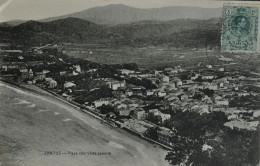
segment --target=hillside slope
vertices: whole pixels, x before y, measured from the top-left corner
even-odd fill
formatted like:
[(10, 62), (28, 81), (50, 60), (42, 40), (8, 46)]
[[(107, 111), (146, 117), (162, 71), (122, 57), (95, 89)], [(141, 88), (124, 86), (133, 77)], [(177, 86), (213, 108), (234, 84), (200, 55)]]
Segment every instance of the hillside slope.
[(3, 30), (9, 40), (11, 35), (13, 42), (14, 42), (27, 47), (52, 43), (60, 43), (64, 42), (79, 43), (100, 43), (109, 45), (124, 46), (133, 46), (135, 47), (147, 45), (165, 45), (177, 47), (204, 47), (206, 42), (210, 46), (219, 46), (220, 44), (221, 25), (219, 19), (201, 20), (187, 19), (183, 19), (168, 21), (141, 21), (133, 23), (110, 26), (106, 25), (99, 25), (82, 19), (74, 18), (67, 18), (48, 22), (43, 22), (29, 21), (14, 27), (10, 27), (0, 28), (0, 31)]
[(196, 19), (205, 20), (213, 18), (219, 18), (222, 12), (221, 8), (209, 8), (193, 7), (177, 6), (157, 8), (146, 9), (136, 8), (124, 5), (118, 4), (114, 4), (110, 5), (91, 8), (86, 10), (66, 15), (39, 20), (45, 22), (56, 20), (69, 17), (73, 17), (82, 19), (87, 20), (99, 24), (108, 24), (112, 25), (119, 24), (126, 24), (145, 20), (168, 21), (178, 19)]

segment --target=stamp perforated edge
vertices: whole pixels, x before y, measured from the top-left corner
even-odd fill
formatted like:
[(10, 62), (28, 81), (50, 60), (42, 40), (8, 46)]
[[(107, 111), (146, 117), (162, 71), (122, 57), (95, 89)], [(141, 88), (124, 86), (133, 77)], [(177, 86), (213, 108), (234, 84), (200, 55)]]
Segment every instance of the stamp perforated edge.
[(260, 12), (260, 2), (250, 1), (242, 2), (236, 1), (234, 2), (224, 2), (222, 8), (222, 12), (221, 21), (222, 19), (221, 26), (221, 36), (220, 41), (221, 39), (220, 43), (221, 41), (220, 49), (221, 47), (221, 52), (236, 53), (260, 53), (260, 13), (259, 11), (258, 22), (258, 27), (257, 42), (257, 46), (256, 51), (240, 50), (222, 50), (222, 45), (223, 29), (223, 21), (224, 11), (225, 13), (224, 8), (224, 6), (245, 6), (258, 7)]

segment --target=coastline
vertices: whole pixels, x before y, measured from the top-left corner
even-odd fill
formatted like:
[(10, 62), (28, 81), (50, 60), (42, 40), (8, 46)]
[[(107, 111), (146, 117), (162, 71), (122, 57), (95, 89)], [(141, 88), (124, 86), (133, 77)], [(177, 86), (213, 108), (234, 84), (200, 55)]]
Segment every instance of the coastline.
[(38, 88), (40, 90), (36, 90), (31, 88), (27, 88), (23, 86), (16, 84), (3, 81), (5, 80), (0, 79), (0, 84), (1, 82), (13, 87), (14, 88), (18, 88), (21, 90), (38, 95), (44, 95), (45, 97), (49, 97), (56, 100), (61, 101), (61, 102), (70, 106), (73, 107), (79, 111), (84, 113), (86, 116), (90, 116), (93, 117), (98, 120), (102, 123), (110, 126), (117, 131), (122, 132), (124, 132), (123, 131), (128, 133), (151, 144), (151, 146), (158, 146), (162, 149), (167, 150), (171, 150), (171, 147), (168, 146), (161, 143), (157, 141), (147, 137), (142, 134), (138, 133), (135, 131), (129, 128), (124, 127), (122, 128), (119, 127), (111, 124), (111, 122), (106, 121), (92, 111), (85, 108), (83, 109), (81, 105), (75, 102), (71, 102), (64, 99), (60, 96), (52, 92), (53, 91), (43, 89), (35, 85), (32, 85)]
[[(85, 114), (82, 116), (86, 116), (87, 118), (91, 118), (93, 122), (94, 121), (97, 122), (104, 126), (109, 128), (115, 132), (122, 134), (132, 140), (141, 143), (145, 146), (150, 146), (151, 148), (160, 149), (160, 151), (164, 151), (165, 156), (168, 149), (166, 148), (168, 147), (164, 147), (157, 142), (135, 132), (130, 130), (126, 128), (115, 127), (111, 125), (108, 123), (101, 123), (104, 122), (103, 119), (97, 117), (89, 112), (83, 110), (79, 107), (54, 95), (38, 87), (40, 89), (46, 92), (44, 93), (31, 89), (23, 87), (24, 86), (17, 86), (13, 84), (11, 84), (2, 80), (0, 80), (0, 83), (5, 84), (3, 85), (9, 86), (16, 89), (21, 90), (24, 92), (29, 93), (33, 95), (39, 96), (47, 99), (48, 100), (56, 101), (61, 103), (65, 105), (66, 106), (72, 107), (80, 113)], [(95, 129), (97, 127), (92, 126), (90, 127)], [(91, 125), (91, 123), (86, 123), (89, 125)], [(117, 138), (117, 136), (114, 137)]]
[[(153, 146), (148, 142), (141, 139), (119, 128), (112, 127), (99, 121), (99, 120), (87, 115), (71, 106), (53, 98), (47, 98), (41, 95), (27, 92), (14, 86), (9, 86), (3, 83), (1, 87), (1, 98), (0, 121), (2, 136), (5, 136), (0, 138), (0, 143), (2, 154), (0, 162), (4, 165), (12, 165), (16, 166), (24, 165), (29, 166), (40, 165), (47, 165), (64, 166), (64, 161), (68, 165), (85, 165), (86, 163), (90, 166), (97, 164), (110, 166), (119, 165), (126, 166), (130, 165), (143, 166), (149, 165), (158, 166), (168, 166), (169, 164), (165, 159), (167, 152), (157, 146)], [(102, 157), (86, 156), (79, 155), (75, 156), (71, 155), (62, 155), (58, 156), (50, 155), (44, 155), (44, 150), (60, 151), (64, 152), (68, 151), (77, 152), (111, 152), (111, 156)], [(13, 146), (19, 146), (20, 148), (12, 153)], [(4, 140), (9, 140), (13, 142), (11, 146)], [(11, 103), (13, 106), (9, 107)]]

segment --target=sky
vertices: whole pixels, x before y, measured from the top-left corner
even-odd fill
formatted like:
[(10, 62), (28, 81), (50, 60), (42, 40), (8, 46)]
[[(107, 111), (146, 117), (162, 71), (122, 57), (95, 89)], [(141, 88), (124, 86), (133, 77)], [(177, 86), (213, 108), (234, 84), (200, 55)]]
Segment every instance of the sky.
[(158, 8), (168, 6), (192, 6), (209, 7), (213, 8), (218, 7), (222, 7), (224, 3), (220, 1), (202, 0), (0, 0), (0, 22), (12, 20), (34, 20), (56, 16), (73, 13), (79, 11), (85, 10), (93, 7), (100, 6), (105, 6), (111, 4), (123, 4), (134, 7), (139, 8)]

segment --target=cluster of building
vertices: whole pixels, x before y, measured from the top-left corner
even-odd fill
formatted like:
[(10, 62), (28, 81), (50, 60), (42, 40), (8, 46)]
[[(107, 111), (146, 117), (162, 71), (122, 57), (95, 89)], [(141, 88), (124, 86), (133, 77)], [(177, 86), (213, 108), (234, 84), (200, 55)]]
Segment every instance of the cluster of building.
[[(32, 60), (28, 60), (29, 57), (23, 56), (17, 56), (17, 58), (12, 61), (6, 61), (8, 62), (2, 61), (1, 64), (1, 68), (2, 76), (5, 77), (14, 77), (19, 76), (19, 81), (22, 81), (31, 84), (38, 82), (40, 82), (41, 87), (45, 87), (51, 89), (53, 89), (57, 87), (57, 81), (52, 77), (59, 76), (63, 76), (65, 75), (69, 77), (79, 75), (81, 72), (81, 67), (78, 65), (70, 65), (68, 64), (70, 67), (65, 70), (63, 69), (56, 70), (51, 72), (50, 70), (54, 67), (56, 63), (55, 61), (51, 61), (37, 60), (39, 61)], [(33, 52), (38, 54), (42, 54), (43, 53), (40, 48), (35, 48)], [(51, 58), (53, 58), (56, 56), (52, 55), (47, 55)], [(61, 58), (57, 59), (65, 64), (65, 63)], [(16, 56), (12, 56), (13, 59)], [(7, 55), (3, 57), (8, 57)]]
[[(155, 126), (159, 126), (158, 137), (158, 141), (171, 147), (171, 140), (174, 130), (163, 127), (165, 122), (171, 120), (171, 111), (176, 110), (195, 112), (199, 114), (210, 113), (214, 111), (220, 111), (225, 113), (230, 121), (224, 124), (232, 129), (245, 130), (255, 130), (260, 122), (255, 120), (258, 116), (244, 108), (238, 108), (230, 107), (230, 103), (235, 96), (241, 97), (242, 96), (257, 95), (255, 92), (242, 90), (243, 82), (247, 82), (247, 77), (243, 76), (238, 73), (233, 73), (229, 71), (225, 71), (224, 67), (209, 65), (201, 66), (191, 68), (188, 70), (182, 69), (179, 65), (172, 68), (166, 68), (162, 70), (146, 70), (140, 69), (137, 71), (126, 69), (118, 69), (113, 78), (96, 78), (103, 81), (108, 88), (112, 91), (114, 97), (107, 97), (101, 98), (90, 103), (86, 100), (85, 105), (92, 106), (100, 115), (99, 108), (104, 105), (112, 107), (113, 111), (107, 113), (108, 117), (114, 119), (123, 125), (138, 133), (145, 134), (147, 129)], [(67, 68), (51, 71), (46, 66), (57, 63), (53, 61), (31, 61), (21, 62), (25, 58), (19, 55), (17, 62), (1, 62), (1, 71), (5, 72), (14, 69), (18, 70), (20, 75), (21, 80), (25, 80), (29, 83), (41, 82), (41, 84), (50, 89), (55, 89), (58, 85), (55, 76), (76, 76), (82, 73), (80, 65), (66, 64)], [(77, 85), (72, 81), (65, 81), (65, 83), (58, 88), (63, 92), (61, 95), (69, 100), (73, 100), (72, 96), (72, 91)], [(85, 73), (93, 74), (100, 69), (91, 69)], [(37, 48), (36, 52), (42, 54), (41, 49)], [(59, 63), (64, 63), (63, 59), (59, 58)], [(49, 55), (49, 58), (53, 58), (53, 55)], [(45, 65), (45, 68), (38, 67)]]
[[(252, 114), (248, 115), (250, 111), (245, 108), (230, 107), (230, 103), (235, 96), (240, 96), (256, 95), (254, 92), (241, 89), (244, 81), (246, 82), (247, 78), (236, 73), (231, 73), (222, 67), (218, 67), (216, 68), (211, 65), (207, 65), (203, 67), (194, 68), (188, 71), (183, 69), (179, 66), (172, 68), (166, 68), (161, 71), (155, 70), (157, 71), (133, 71), (125, 69), (120, 69), (118, 73), (114, 75), (122, 81), (115, 80), (107, 82), (108, 86), (119, 95), (113, 102), (106, 101), (104, 104), (111, 105), (118, 114), (118, 118), (124, 118), (124, 124), (127, 120), (124, 117), (129, 117), (128, 121), (135, 119), (133, 123), (135, 122), (139, 124), (140, 120), (149, 123), (150, 117), (160, 117), (161, 121), (160, 126), (163, 126), (164, 122), (171, 119), (171, 113), (163, 113), (164, 109), (171, 110), (178, 110), (194, 112), (201, 114), (210, 113), (214, 111), (219, 111), (224, 112), (230, 121), (224, 124), (231, 129), (246, 130), (256, 130), (259, 123), (256, 119), (257, 117)], [(173, 133), (172, 129), (168, 129), (162, 128), (158, 133), (159, 141), (170, 146), (171, 141), (166, 141), (171, 138)], [(134, 83), (130, 81), (133, 78), (140, 81), (144, 80), (148, 80), (153, 84), (155, 88), (146, 88), (145, 85), (134, 85)], [(152, 103), (161, 107), (147, 110), (146, 106)], [(136, 131), (140, 131), (137, 128)]]

